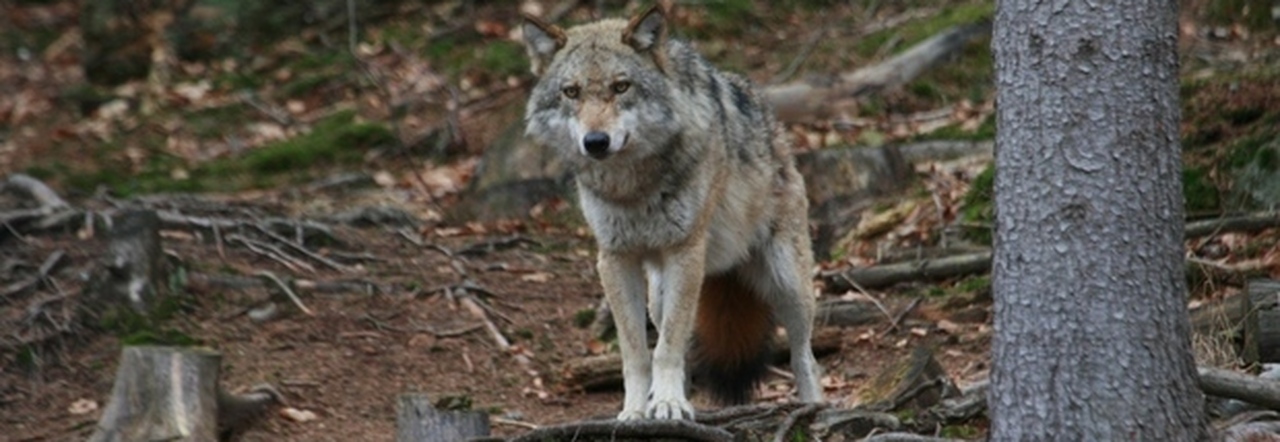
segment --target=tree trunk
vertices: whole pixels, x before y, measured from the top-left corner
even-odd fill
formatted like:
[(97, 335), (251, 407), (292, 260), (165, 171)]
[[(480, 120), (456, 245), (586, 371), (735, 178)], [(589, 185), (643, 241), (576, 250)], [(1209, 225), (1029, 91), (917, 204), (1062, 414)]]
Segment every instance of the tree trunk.
[(212, 442), (217, 440), (217, 391), (220, 355), (209, 351), (160, 347), (127, 347), (123, 350), (111, 398), (89, 442), (140, 441), (175, 441)]
[(997, 71), (996, 241), (993, 283), (995, 306), (992, 382), (990, 393), (991, 441), (1080, 440), (1202, 440), (1207, 435), (1190, 343), (1182, 260), (1183, 214), (1180, 174), (1176, 2), (1145, 0), (1110, 2), (1047, 2), (1010, 0), (999, 2), (993, 42)]

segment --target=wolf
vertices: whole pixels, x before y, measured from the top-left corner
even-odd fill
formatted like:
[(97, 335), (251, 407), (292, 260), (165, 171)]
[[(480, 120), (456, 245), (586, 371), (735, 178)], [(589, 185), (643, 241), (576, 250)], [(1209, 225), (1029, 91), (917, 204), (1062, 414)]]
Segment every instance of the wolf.
[[(598, 243), (597, 268), (606, 300), (612, 309), (623, 363), (625, 398), (618, 419), (693, 419), (694, 410), (686, 395), (686, 355), (698, 366), (713, 396), (723, 404), (745, 403), (766, 371), (775, 323), (785, 328), (799, 401), (820, 402), (819, 368), (810, 346), (815, 305), (810, 274), (813, 265), (804, 184), (791, 156), (789, 139), (745, 78), (717, 70), (687, 43), (668, 37), (667, 10), (656, 6), (627, 20), (606, 19), (565, 29), (526, 15), (521, 27), (533, 74), (538, 77), (526, 107), (526, 134), (533, 142), (559, 152), (574, 175), (581, 210)], [(651, 354), (646, 331), (646, 311), (659, 333)]]

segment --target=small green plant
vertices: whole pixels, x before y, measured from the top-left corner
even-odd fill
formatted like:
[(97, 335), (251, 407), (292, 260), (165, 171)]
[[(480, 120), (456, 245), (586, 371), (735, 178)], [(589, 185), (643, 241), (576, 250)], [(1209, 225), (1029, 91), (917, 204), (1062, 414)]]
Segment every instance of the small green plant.
[(590, 326), (594, 322), (596, 315), (596, 311), (593, 309), (582, 309), (575, 313), (573, 321), (574, 325), (580, 329), (584, 329)]
[(983, 244), (991, 244), (992, 238), (992, 227), (995, 221), (994, 200), (994, 184), (995, 172), (994, 163), (985, 169), (970, 182), (970, 188), (962, 199), (961, 206), (961, 215), (963, 220), (971, 226), (964, 231), (964, 236), (970, 240)]

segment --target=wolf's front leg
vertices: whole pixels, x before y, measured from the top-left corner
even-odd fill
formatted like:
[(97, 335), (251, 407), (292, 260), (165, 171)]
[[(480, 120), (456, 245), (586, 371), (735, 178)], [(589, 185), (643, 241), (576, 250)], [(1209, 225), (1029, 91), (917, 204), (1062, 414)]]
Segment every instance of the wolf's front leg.
[(647, 341), (645, 307), (646, 283), (643, 268), (639, 260), (632, 257), (601, 251), (599, 255), (597, 268), (600, 275), (606, 299), (612, 310), (622, 358), (625, 396), (623, 409), (618, 416), (619, 421), (645, 418), (648, 395), (651, 387), (651, 356)]
[(649, 313), (652, 317), (661, 318), (658, 325), (659, 339), (654, 351), (653, 368), (653, 383), (647, 411), (649, 417), (657, 419), (692, 419), (694, 415), (693, 407), (686, 398), (685, 385), (686, 374), (685, 363), (697, 315), (696, 310), (703, 280), (706, 243), (704, 238), (696, 238), (674, 251), (664, 253), (658, 266), (660, 270), (651, 284), (658, 283), (658, 289), (650, 292), (664, 298), (659, 302), (649, 304), (662, 311)]

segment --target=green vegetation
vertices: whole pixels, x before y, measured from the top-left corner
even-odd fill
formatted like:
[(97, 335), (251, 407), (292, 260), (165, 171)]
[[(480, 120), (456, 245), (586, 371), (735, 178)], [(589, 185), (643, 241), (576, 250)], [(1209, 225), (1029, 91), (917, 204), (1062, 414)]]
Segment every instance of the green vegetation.
[(1192, 214), (1218, 211), (1220, 207), (1218, 189), (1208, 180), (1208, 172), (1202, 168), (1188, 167), (1183, 169), (1183, 183), (1186, 211)]
[(201, 345), (200, 341), (165, 324), (172, 318), (191, 309), (186, 297), (177, 292), (160, 297), (160, 302), (151, 308), (150, 314), (141, 314), (124, 305), (113, 305), (101, 312), (97, 319), (97, 326), (119, 337), (123, 345), (163, 345), (186, 346)]
[(854, 50), (860, 56), (870, 58), (886, 49), (886, 45), (893, 43), (893, 50), (885, 53), (886, 54), (898, 52), (928, 38), (949, 27), (976, 22), (993, 16), (995, 7), (994, 2), (978, 2), (951, 6), (943, 9), (939, 12), (928, 17), (909, 22), (901, 26), (873, 33), (855, 43)]
[(584, 329), (590, 326), (594, 322), (596, 315), (596, 311), (593, 309), (583, 309), (575, 313), (573, 321), (574, 325), (580, 329)]
[(504, 40), (486, 41), (480, 44), (457, 37), (446, 36), (433, 40), (425, 49), (426, 57), (442, 66), (443, 71), (456, 78), (467, 73), (501, 77), (527, 74), (529, 67), (528, 61), (521, 43)]
[[(89, 163), (98, 166), (89, 170), (73, 168), (56, 160), (29, 168), (27, 172), (43, 177), (56, 176), (63, 178), (69, 187), (88, 192), (101, 185), (107, 186), (120, 195), (161, 192), (231, 191), (249, 188), (264, 188), (283, 183), (301, 182), (319, 172), (313, 169), (360, 162), (367, 150), (396, 144), (395, 136), (383, 125), (358, 121), (353, 111), (342, 111), (319, 121), (309, 133), (263, 146), (240, 157), (207, 161), (189, 170), (184, 177), (174, 171), (186, 168), (181, 159), (165, 154), (155, 147), (148, 155), (142, 170), (131, 173), (128, 163), (120, 160), (122, 147), (107, 143), (90, 151), (94, 157)], [(201, 133), (214, 131), (229, 119), (239, 118), (237, 109), (219, 108), (193, 118), (192, 128)]]
[(994, 188), (995, 168), (993, 163), (971, 181), (970, 188), (961, 201), (961, 219), (972, 227), (964, 230), (964, 236), (969, 240), (982, 244), (991, 244), (995, 219), (994, 200)]

